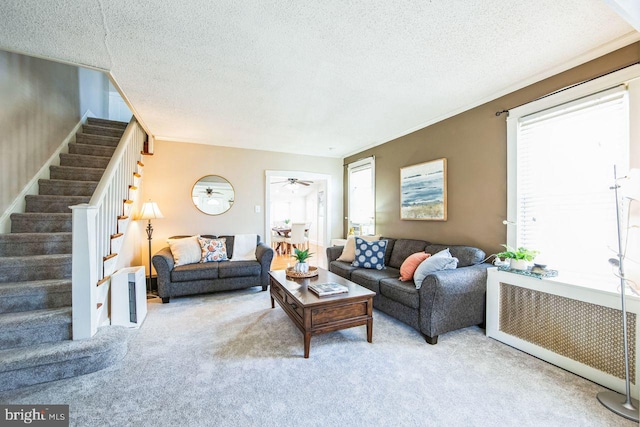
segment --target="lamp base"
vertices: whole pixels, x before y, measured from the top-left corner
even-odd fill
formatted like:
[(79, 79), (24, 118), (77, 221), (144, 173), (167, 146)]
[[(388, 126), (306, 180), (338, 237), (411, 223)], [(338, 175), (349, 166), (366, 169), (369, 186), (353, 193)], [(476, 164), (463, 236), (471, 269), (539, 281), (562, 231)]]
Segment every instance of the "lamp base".
[(618, 415), (636, 422), (639, 422), (639, 404), (638, 400), (631, 398), (631, 403), (632, 407), (626, 406), (626, 396), (612, 391), (605, 391), (597, 394), (597, 399), (607, 408)]

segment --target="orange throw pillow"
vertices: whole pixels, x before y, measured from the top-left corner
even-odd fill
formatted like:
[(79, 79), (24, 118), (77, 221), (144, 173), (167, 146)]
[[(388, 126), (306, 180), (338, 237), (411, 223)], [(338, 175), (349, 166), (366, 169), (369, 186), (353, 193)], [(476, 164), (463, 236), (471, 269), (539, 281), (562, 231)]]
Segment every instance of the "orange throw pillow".
[(400, 272), (401, 276), (398, 280), (405, 281), (409, 281), (413, 280), (413, 276), (418, 266), (426, 259), (431, 255), (424, 252), (419, 252), (411, 255), (405, 259), (400, 268)]

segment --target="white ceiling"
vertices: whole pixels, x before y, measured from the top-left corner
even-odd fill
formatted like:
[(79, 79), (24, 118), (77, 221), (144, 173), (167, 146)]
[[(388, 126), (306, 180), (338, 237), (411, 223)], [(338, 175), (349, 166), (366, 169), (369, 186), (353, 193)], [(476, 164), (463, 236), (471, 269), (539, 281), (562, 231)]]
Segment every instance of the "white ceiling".
[(337, 157), (341, 157), (387, 141), (640, 39), (639, 34), (601, 0), (438, 0), (359, 0), (289, 1), (188, 0), (170, 1), (3, 0), (0, 4), (0, 48), (109, 70), (155, 138), (181, 141)]

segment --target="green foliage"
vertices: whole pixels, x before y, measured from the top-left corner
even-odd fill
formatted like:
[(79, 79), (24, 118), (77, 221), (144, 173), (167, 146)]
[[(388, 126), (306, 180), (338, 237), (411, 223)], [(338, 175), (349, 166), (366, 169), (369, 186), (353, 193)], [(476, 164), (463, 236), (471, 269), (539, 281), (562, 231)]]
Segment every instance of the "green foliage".
[(302, 263), (304, 262), (313, 255), (313, 253), (309, 253), (308, 249), (304, 250), (300, 250), (296, 248), (292, 257), (294, 257), (298, 262)]
[(507, 245), (501, 245), (507, 250), (496, 254), (497, 258), (511, 259), (531, 261), (539, 254), (539, 251), (527, 249), (522, 247), (515, 249)]

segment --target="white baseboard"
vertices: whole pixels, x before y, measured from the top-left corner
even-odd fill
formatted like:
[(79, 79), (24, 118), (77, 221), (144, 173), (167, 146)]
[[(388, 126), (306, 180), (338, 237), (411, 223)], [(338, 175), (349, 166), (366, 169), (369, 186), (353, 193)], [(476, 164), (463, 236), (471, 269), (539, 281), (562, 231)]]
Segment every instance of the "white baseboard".
[(6, 210), (0, 217), (0, 234), (11, 233), (11, 221), (10, 216), (14, 213), (24, 213), (26, 204), (25, 199), (25, 195), (37, 195), (39, 190), (38, 180), (43, 179), (49, 179), (50, 175), (50, 166), (58, 166), (60, 163), (59, 154), (67, 149), (68, 143), (75, 140), (75, 136), (82, 125), (86, 123), (88, 117), (96, 117), (89, 109), (87, 111), (50, 157), (16, 197)]

